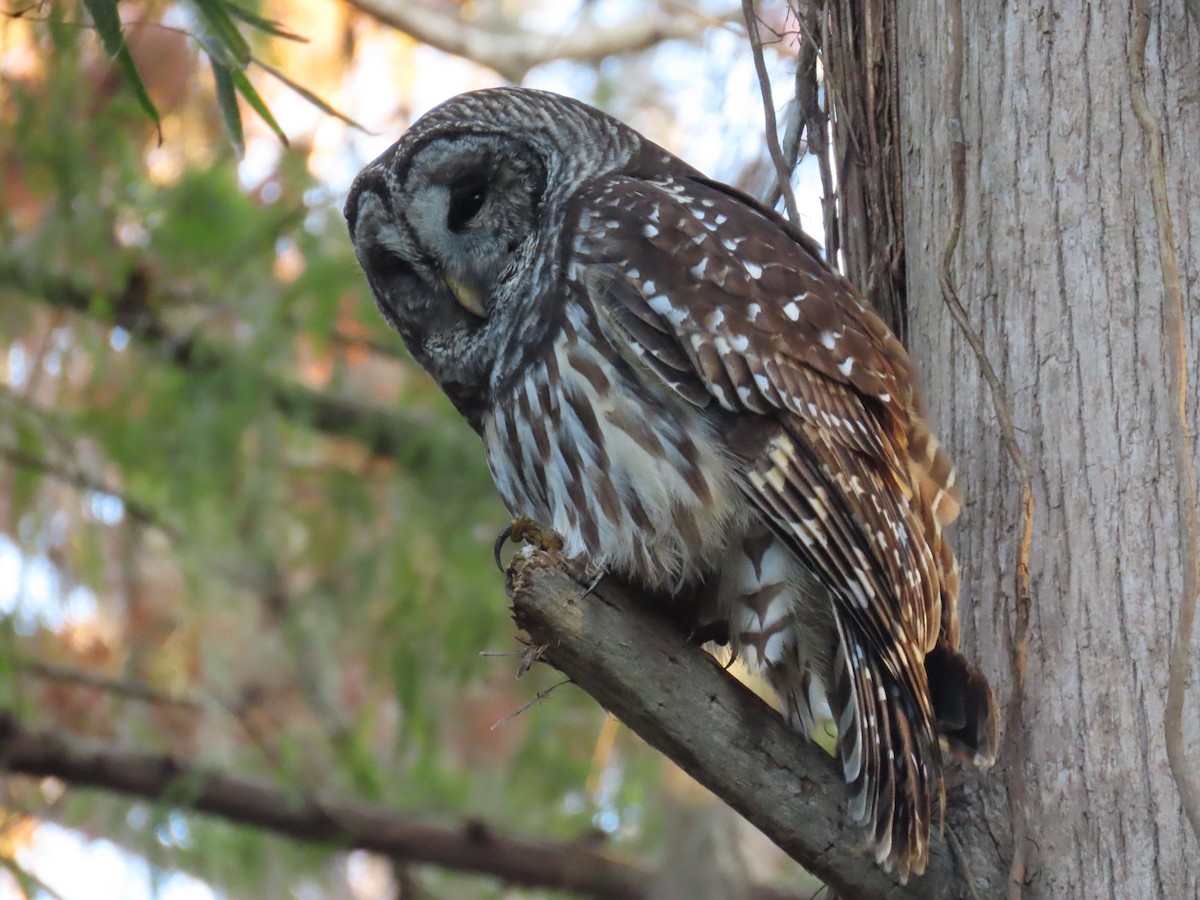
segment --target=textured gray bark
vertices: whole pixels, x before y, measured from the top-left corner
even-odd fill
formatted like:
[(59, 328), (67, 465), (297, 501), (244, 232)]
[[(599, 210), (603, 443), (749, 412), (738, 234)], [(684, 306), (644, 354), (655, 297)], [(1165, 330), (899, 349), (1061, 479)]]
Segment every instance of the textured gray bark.
[[(1183, 589), (1179, 507), (1169, 439), (1173, 425), (1163, 318), (1164, 295), (1143, 133), (1132, 111), (1127, 55), (1134, 17), (1128, 3), (964, 3), (962, 124), (967, 160), (965, 223), (952, 271), (960, 295), (1011, 398), (1013, 415), (1034, 480), (1037, 514), (1031, 565), (1033, 603), (1027, 691), (1021, 733), (1005, 735), (1005, 761), (1017, 760), (1028, 795), (1027, 898), (1194, 897), (1200, 894), (1200, 845), (1188, 826), (1168, 763), (1163, 731), (1169, 654)], [(925, 385), (932, 418), (956, 460), (967, 501), (954, 535), (963, 571), (962, 625), (969, 652), (991, 676), (1003, 703), (1012, 680), (1013, 569), (1018, 525), (1018, 479), (999, 439), (993, 407), (973, 355), (942, 304), (937, 271), (950, 220), (949, 36), (943, 3), (917, 0), (897, 4), (910, 347)], [(1200, 260), (1200, 28), (1188, 21), (1183, 0), (1152, 5), (1146, 79), (1150, 108), (1164, 133), (1168, 190), (1185, 295), (1192, 389), (1188, 411), (1196, 435)], [(1200, 691), (1194, 667), (1183, 722), (1185, 756), (1200, 768)]]

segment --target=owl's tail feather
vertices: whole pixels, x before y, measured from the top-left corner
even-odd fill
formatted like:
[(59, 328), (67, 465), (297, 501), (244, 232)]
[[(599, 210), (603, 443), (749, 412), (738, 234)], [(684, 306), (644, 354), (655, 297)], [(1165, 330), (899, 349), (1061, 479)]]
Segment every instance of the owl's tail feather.
[(933, 801), (937, 797), (939, 821), (944, 807), (940, 753), (928, 713), (923, 712), (910, 687), (894, 677), (858, 635), (854, 626), (839, 615), (837, 625), (841, 638), (834, 662), (830, 701), (838, 731), (838, 754), (850, 792), (849, 810), (856, 822), (865, 825), (876, 862), (906, 883), (910, 873), (923, 874), (928, 858)]
[(925, 658), (925, 668), (938, 730), (943, 749), (979, 766), (990, 766), (995, 760), (999, 736), (999, 714), (997, 704), (986, 679), (979, 670), (942, 640)]
[[(926, 542), (936, 562), (940, 585), (940, 634), (952, 646), (957, 646), (959, 635), (957, 600), (959, 589), (959, 571), (952, 548), (943, 531), (943, 527), (951, 522), (960, 510), (962, 499), (952, 463), (945, 450), (920, 417), (915, 417), (909, 422), (908, 443), (909, 477), (913, 494), (910, 498), (910, 507), (915, 518), (920, 521)], [(939, 634), (935, 628), (927, 633), (931, 642)]]

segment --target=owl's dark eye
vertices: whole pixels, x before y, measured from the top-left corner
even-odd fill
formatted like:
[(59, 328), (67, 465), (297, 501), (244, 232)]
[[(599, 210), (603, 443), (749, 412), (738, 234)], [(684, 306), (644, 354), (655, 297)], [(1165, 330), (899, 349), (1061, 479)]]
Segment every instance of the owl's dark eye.
[(453, 232), (460, 233), (481, 210), (486, 199), (488, 187), (486, 177), (481, 173), (472, 173), (460, 179), (450, 187), (450, 201), (447, 216), (447, 227)]

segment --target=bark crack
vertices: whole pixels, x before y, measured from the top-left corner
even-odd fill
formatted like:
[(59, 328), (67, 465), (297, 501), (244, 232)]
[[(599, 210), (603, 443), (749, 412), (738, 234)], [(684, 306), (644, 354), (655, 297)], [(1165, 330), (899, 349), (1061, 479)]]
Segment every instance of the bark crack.
[(1174, 229), (1168, 202), (1162, 133), (1146, 101), (1146, 46), (1150, 28), (1150, 15), (1147, 0), (1133, 0), (1134, 23), (1128, 55), (1132, 108), (1146, 138), (1148, 152), (1145, 159), (1153, 204), (1164, 299), (1164, 336), (1169, 349), (1169, 376), (1174, 403), (1171, 447), (1177, 483), (1178, 514), (1182, 533), (1180, 551), (1184, 582), (1170, 659), (1167, 703), (1164, 727), (1169, 764), (1194, 836), (1200, 841), (1200, 783), (1196, 780), (1194, 767), (1189, 769), (1183, 750), (1182, 715), (1190, 663), (1189, 652), (1200, 588), (1200, 502), (1188, 423), (1188, 382), (1184, 298), (1175, 246)]

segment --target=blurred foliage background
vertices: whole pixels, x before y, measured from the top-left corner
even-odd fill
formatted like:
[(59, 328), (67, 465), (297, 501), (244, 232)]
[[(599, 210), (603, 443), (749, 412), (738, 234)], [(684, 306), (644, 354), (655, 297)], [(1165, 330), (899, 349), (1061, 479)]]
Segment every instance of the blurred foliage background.
[[(716, 176), (754, 189), (765, 176), (760, 105), (740, 9), (726, 4), (525, 1), (401, 3), (298, 0), (86, 3), (6, 0), (0, 18), (0, 627), (0, 707), (31, 728), (169, 755), (182, 762), (265, 779), (301, 794), (368, 801), (432, 823), (472, 822), (549, 841), (601, 840), (656, 872), (697, 859), (670, 860), (681, 812), (709, 803), (582, 693), (568, 686), (530, 703), (560, 678), (537, 665), (518, 681), (521, 656), (490, 545), (507, 518), (492, 489), (477, 440), (383, 325), (352, 254), (340, 212), (352, 175), (425, 110), (459, 91), (515, 81), (572, 94), (609, 110)], [(249, 826), (44, 779), (0, 778), (0, 896), (127, 897), (390, 897), (472, 897), (544, 895), (443, 869), (405, 871), (360, 852), (302, 845)], [(728, 827), (754, 880), (804, 888), (799, 874), (723, 808), (709, 809), (706, 827)], [(766, 4), (761, 15), (780, 34), (767, 53), (785, 99), (797, 48), (786, 4)], [(804, 203), (818, 231), (819, 197)]]

